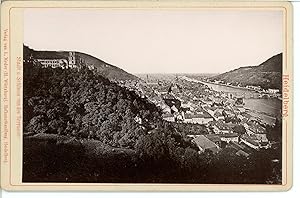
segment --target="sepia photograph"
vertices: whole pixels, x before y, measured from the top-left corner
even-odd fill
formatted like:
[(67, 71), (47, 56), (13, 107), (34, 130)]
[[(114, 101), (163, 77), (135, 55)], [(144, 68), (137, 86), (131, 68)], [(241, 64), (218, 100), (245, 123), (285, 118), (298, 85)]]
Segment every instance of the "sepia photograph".
[(290, 8), (286, 5), (261, 4), (257, 7), (219, 4), (205, 6), (185, 4), (150, 3), (140, 4), (120, 4), (108, 3), (84, 5), (79, 4), (54, 4), (49, 6), (39, 3), (9, 5), (5, 11), (9, 20), (1, 32), (4, 43), (2, 69), (2, 117), (2, 168), (6, 183), (16, 189), (31, 189), (35, 186), (68, 189), (104, 189), (161, 190), (201, 190), (217, 190), (216, 186), (229, 190), (253, 189), (270, 190), (288, 189), (291, 185), (291, 157), (292, 103), (290, 33)]
[(23, 182), (66, 182), (153, 183), (274, 184), (282, 184), (281, 136), (283, 27), (283, 11), (244, 11), (236, 10), (198, 11), (164, 10), (160, 11), (144, 10), (83, 10), (61, 9), (25, 9), (24, 14), (24, 85), (23, 134)]

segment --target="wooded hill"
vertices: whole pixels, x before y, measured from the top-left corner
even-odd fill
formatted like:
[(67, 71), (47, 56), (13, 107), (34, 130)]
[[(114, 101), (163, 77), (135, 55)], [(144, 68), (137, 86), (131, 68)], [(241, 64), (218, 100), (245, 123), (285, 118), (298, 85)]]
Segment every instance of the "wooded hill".
[(239, 84), (243, 86), (251, 85), (254, 86), (260, 86), (265, 89), (272, 88), (281, 89), (282, 85), (282, 52), (270, 58), (264, 62), (257, 66), (253, 66), (241, 67), (237, 69), (218, 75), (210, 78), (212, 80), (224, 81), (226, 83), (230, 83), (234, 85), (238, 85)]
[[(75, 70), (65, 70), (58, 68), (54, 69), (50, 68), (42, 68), (39, 66), (34, 66), (29, 64), (24, 64), (24, 132), (37, 133), (52, 133), (64, 135), (71, 135), (76, 137), (97, 139), (114, 146), (133, 147), (138, 137), (150, 130), (161, 116), (160, 110), (153, 104), (144, 99), (140, 98), (133, 92), (119, 86), (100, 75), (96, 75), (91, 71), (87, 69), (82, 69), (79, 73)], [(142, 119), (142, 124), (135, 122), (136, 117)]]
[[(93, 56), (80, 52), (75, 52), (76, 54), (76, 58), (80, 58), (85, 61), (83, 62), (87, 65), (93, 65), (97, 71), (97, 73), (98, 73), (107, 78), (110, 80), (118, 81), (119, 80), (138, 80), (139, 78), (129, 73), (118, 67), (105, 62)], [(68, 60), (68, 58), (69, 52), (65, 51), (39, 51), (31, 49), (27, 46), (23, 46), (23, 52), (25, 57), (29, 57), (32, 55), (34, 59), (64, 59)]]

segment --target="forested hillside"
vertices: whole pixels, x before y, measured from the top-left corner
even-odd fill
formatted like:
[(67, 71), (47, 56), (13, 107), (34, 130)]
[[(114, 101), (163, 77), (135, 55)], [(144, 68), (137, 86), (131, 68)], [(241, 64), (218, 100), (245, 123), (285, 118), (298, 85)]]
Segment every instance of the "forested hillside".
[(240, 67), (240, 68), (221, 74), (210, 78), (210, 79), (214, 80), (223, 81), (226, 83), (230, 83), (234, 85), (238, 85), (239, 84), (242, 86), (252, 85), (253, 86), (260, 86), (265, 89), (272, 88), (280, 89), (281, 91), (282, 84), (281, 86), (282, 70), (282, 53), (280, 53), (270, 58), (264, 62), (257, 66)]
[[(135, 76), (114, 65), (107, 63), (100, 59), (92, 56), (91, 55), (80, 52), (75, 52), (77, 61), (80, 59), (83, 60), (84, 64), (88, 65), (92, 65), (95, 67), (95, 71), (99, 74), (110, 80), (118, 81), (121, 80), (138, 80), (138, 77)], [(24, 45), (23, 50), (24, 57), (28, 57), (33, 56), (34, 59), (64, 59), (68, 60), (69, 52), (67, 51), (52, 51), (34, 50)]]
[[(89, 69), (84, 69), (80, 71), (46, 68), (34, 66), (30, 63), (24, 66), (24, 120), (25, 132), (34, 133), (51, 133), (63, 135), (71, 135), (76, 137), (97, 139), (114, 146), (123, 147), (133, 147), (138, 137), (155, 127), (155, 125), (161, 118), (159, 109), (153, 104), (144, 99), (140, 98), (133, 92), (127, 90), (108, 80), (100, 75), (94, 75)], [(138, 118), (142, 122), (136, 122)]]

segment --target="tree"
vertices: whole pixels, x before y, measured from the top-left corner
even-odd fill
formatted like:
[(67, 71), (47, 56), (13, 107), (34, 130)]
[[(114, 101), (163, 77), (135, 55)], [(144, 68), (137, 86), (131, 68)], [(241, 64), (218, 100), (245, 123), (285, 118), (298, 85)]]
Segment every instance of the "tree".
[(234, 132), (239, 134), (240, 135), (247, 133), (246, 132), (246, 128), (245, 130), (244, 126), (240, 125), (235, 125), (233, 128), (233, 130)]
[(28, 132), (39, 133), (44, 133), (48, 130), (48, 126), (44, 115), (40, 115), (33, 117), (30, 121), (26, 128)]
[(165, 138), (163, 134), (156, 130), (151, 133), (146, 135), (141, 136), (138, 140), (135, 146), (136, 151), (143, 160), (147, 160), (155, 162), (157, 162), (161, 160), (169, 157), (169, 152), (168, 148), (165, 143)]
[(61, 134), (64, 130), (64, 122), (60, 119), (51, 119), (53, 120), (49, 121), (48, 127), (49, 125), (49, 131), (50, 133)]
[(181, 165), (186, 171), (191, 172), (196, 169), (198, 171), (199, 171), (198, 169), (201, 164), (200, 156), (198, 152), (193, 149), (189, 148), (186, 148), (183, 157), (182, 155), (182, 160)]

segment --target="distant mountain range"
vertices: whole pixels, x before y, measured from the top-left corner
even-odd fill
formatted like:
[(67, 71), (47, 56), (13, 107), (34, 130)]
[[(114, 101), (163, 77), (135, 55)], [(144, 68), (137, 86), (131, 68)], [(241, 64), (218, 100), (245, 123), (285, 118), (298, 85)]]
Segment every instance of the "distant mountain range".
[[(75, 52), (77, 57), (79, 57), (84, 60), (85, 63), (90, 65), (94, 65), (98, 73), (107, 78), (110, 80), (118, 81), (119, 80), (138, 80), (139, 78), (129, 73), (118, 67), (105, 62), (97, 58), (87, 54), (80, 52)], [(24, 52), (23, 50), (24, 57), (30, 57), (31, 55), (36, 59), (68, 59), (69, 52), (67, 51), (39, 51), (28, 48), (30, 47), (24, 46)]]
[(230, 83), (236, 85), (240, 84), (242, 86), (252, 85), (253, 86), (260, 86), (265, 89), (272, 88), (281, 89), (282, 85), (282, 52), (270, 58), (264, 62), (257, 66), (251, 66), (241, 67), (219, 75), (211, 77), (210, 80), (222, 81), (226, 83)]

